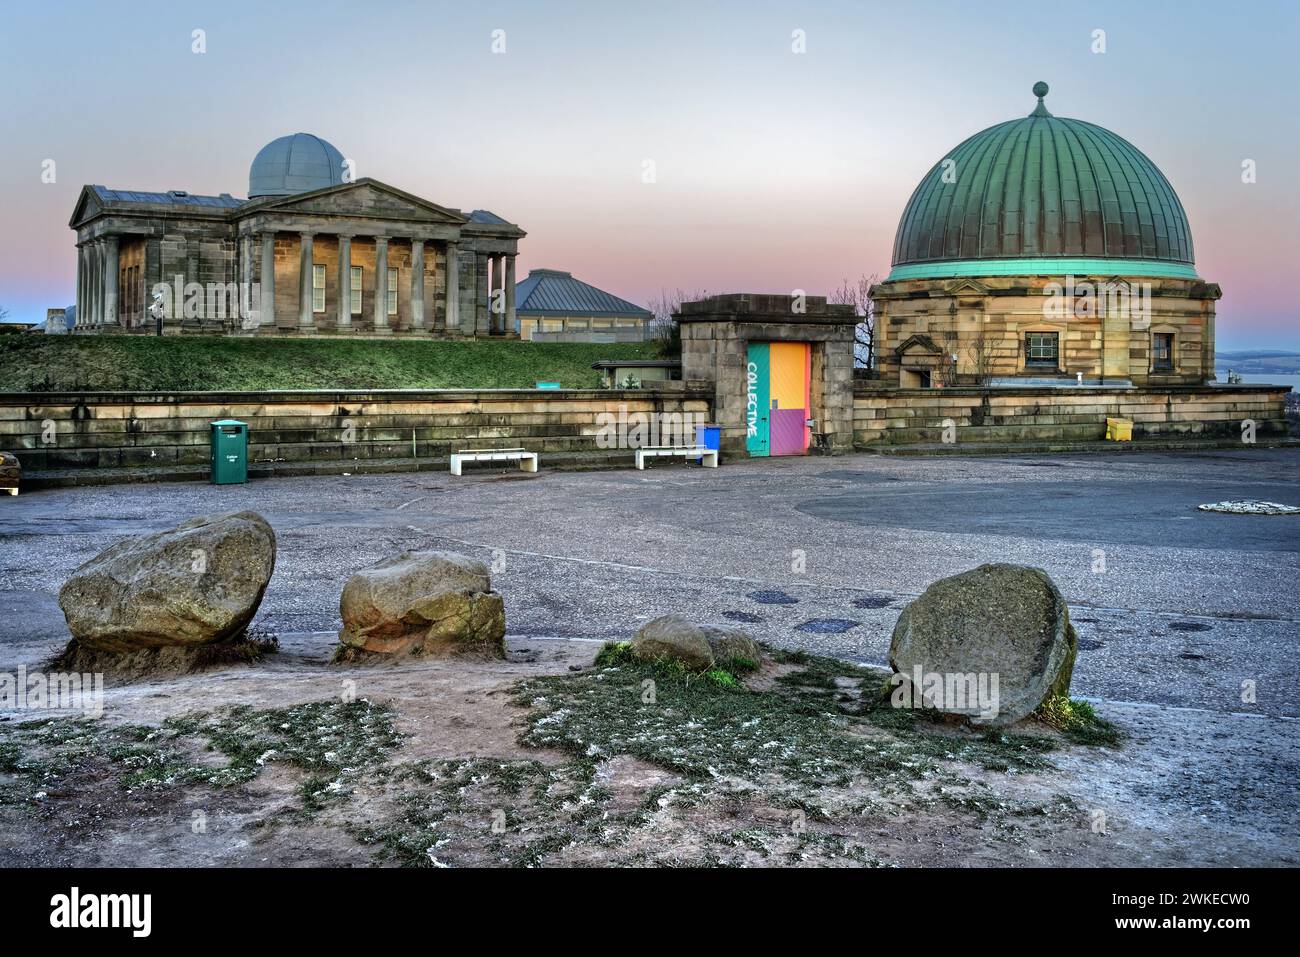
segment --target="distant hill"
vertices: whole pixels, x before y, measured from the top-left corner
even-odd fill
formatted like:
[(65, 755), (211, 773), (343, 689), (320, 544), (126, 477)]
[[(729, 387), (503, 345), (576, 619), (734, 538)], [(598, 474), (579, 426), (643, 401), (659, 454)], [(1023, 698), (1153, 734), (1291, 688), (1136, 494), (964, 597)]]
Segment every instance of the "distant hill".
[(1245, 374), (1265, 373), (1284, 374), (1300, 374), (1300, 353), (1277, 350), (1244, 350), (1238, 351), (1216, 353), (1216, 365), (1220, 370), (1230, 368), (1234, 371)]

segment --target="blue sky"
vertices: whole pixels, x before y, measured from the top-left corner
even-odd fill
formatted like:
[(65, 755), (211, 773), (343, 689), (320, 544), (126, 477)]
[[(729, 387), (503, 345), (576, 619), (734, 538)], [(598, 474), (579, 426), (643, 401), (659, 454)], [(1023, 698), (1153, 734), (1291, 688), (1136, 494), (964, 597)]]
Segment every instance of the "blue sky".
[[(1291, 276), (1300, 255), (1298, 21), (1295, 2), (1223, 3), (502, 3), (481, 5), (375, 2), (51, 3), (10, 7), (0, 42), (0, 126), (6, 133), (0, 164), (0, 303), (17, 318), (72, 301), (76, 255), (68, 219), (82, 184), (246, 194), (248, 164), (262, 144), (286, 132), (309, 131), (329, 139), (366, 174), (449, 206), (492, 209), (526, 228), (520, 266), (560, 268), (642, 303), (663, 289), (827, 292), (844, 278), (887, 273), (894, 230), (910, 192), (929, 167), (971, 132), (1030, 111), (1032, 82), (1046, 79), (1052, 112), (1098, 122), (1132, 141), (1164, 170), (1188, 208), (1201, 275), (1224, 286), (1218, 330), (1221, 348), (1300, 347)], [(1257, 162), (1257, 183), (1240, 182), (1244, 159)], [(805, 31), (806, 54), (790, 49), (793, 30)], [(1092, 53), (1094, 30), (1105, 30), (1106, 53)], [(55, 160), (56, 182), (41, 182), (42, 163)], [(192, 52), (194, 30), (205, 30), (206, 53)], [(505, 53), (491, 50), (497, 30), (504, 31)], [(646, 160), (654, 163), (655, 183), (642, 182)]]

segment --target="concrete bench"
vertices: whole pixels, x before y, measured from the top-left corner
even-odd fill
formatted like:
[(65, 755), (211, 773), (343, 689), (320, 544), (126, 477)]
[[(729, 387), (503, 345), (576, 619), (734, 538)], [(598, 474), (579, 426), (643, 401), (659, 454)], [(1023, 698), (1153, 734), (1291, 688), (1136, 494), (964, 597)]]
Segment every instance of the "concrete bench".
[(538, 468), (538, 454), (520, 448), (500, 449), (460, 450), (450, 456), (450, 473), (457, 476), (462, 475), (462, 463), (470, 462), (518, 461), (522, 471), (536, 472)]
[(635, 449), (635, 463), (637, 469), (644, 470), (646, 458), (660, 456), (694, 458), (700, 458), (704, 467), (717, 468), (719, 463), (718, 451), (709, 449), (703, 446), (650, 446)]

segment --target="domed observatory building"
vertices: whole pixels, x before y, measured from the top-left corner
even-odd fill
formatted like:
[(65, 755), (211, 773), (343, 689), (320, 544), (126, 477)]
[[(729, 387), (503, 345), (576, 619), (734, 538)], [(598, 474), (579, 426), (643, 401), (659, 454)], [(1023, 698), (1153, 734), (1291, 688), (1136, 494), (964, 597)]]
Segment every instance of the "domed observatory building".
[(1214, 326), (1219, 287), (1196, 273), (1191, 230), (1178, 196), (1159, 168), (1136, 147), (1112, 132), (1084, 121), (1053, 116), (1046, 106), (1047, 83), (1033, 87), (1038, 106), (1027, 116), (990, 127), (960, 143), (927, 173), (906, 206), (897, 230), (890, 275), (871, 290), (876, 309), (877, 363), (886, 383), (906, 388), (970, 385), (997, 387), (1057, 385), (1117, 387), (1202, 384), (1214, 379)]
[(140, 192), (89, 185), (82, 188), (70, 225), (78, 235), (77, 332), (388, 336), (516, 336), (515, 261), (523, 229), (484, 209), (466, 214), (372, 179), (354, 177), (351, 163), (331, 143), (311, 134), (297, 133), (272, 140), (258, 152), (249, 169), (248, 197), (194, 195), (186, 191)]

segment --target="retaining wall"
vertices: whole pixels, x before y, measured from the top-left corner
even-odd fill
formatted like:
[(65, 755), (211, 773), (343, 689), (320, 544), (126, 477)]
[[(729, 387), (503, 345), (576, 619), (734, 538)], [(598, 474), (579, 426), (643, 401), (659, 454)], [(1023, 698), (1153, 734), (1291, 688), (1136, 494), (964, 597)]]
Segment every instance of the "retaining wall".
[(1056, 387), (1001, 389), (887, 389), (858, 386), (854, 395), (854, 445), (860, 448), (883, 444), (943, 443), (945, 425), (955, 425), (957, 442), (1087, 441), (1104, 437), (1106, 417), (1128, 418), (1134, 422), (1134, 438), (1173, 437), (1240, 438), (1243, 420), (1252, 420), (1259, 437), (1279, 437), (1287, 434), (1284, 406), (1288, 386), (1189, 386), (1111, 389)]

